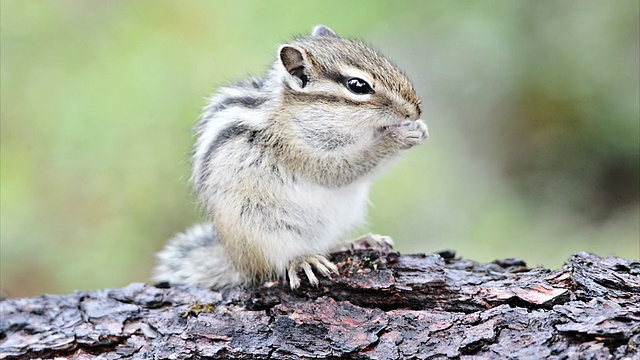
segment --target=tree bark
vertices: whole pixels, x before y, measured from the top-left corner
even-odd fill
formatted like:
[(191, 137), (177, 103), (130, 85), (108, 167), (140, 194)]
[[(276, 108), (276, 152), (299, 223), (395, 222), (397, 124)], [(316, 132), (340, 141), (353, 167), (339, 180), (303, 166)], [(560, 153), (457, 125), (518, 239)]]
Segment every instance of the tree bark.
[(527, 268), (523, 260), (511, 259), (484, 264), (457, 258), (450, 252), (426, 255), (381, 254), (370, 249), (353, 253), (345, 252), (332, 255), (342, 274), (331, 279), (322, 279), (317, 289), (304, 282), (300, 289), (291, 292), (285, 284), (275, 282), (253, 290), (241, 288), (219, 292), (196, 288), (152, 286), (136, 282), (124, 288), (82, 292), (61, 296), (46, 295), (30, 298), (6, 299), (0, 302), (0, 359), (52, 358), (57, 357), (119, 359), (125, 358), (158, 359), (447, 359), (639, 359), (640, 335), (640, 262), (613, 257), (602, 258), (588, 253), (580, 253), (571, 257), (563, 268), (553, 271), (540, 268)]

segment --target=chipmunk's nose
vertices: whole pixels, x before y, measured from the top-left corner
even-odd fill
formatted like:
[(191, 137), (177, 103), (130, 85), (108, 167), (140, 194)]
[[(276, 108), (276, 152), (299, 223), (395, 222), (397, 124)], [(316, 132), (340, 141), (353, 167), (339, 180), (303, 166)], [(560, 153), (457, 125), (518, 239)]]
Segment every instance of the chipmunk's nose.
[(415, 111), (417, 115), (417, 117), (419, 120), (422, 113), (422, 109), (420, 105), (416, 105), (415, 107)]
[(412, 120), (419, 120), (421, 115), (421, 110), (419, 106), (409, 106), (405, 108), (404, 114), (405, 119)]
[(403, 115), (405, 120), (410, 120), (415, 121), (420, 119), (420, 112), (418, 112), (412, 109), (413, 110), (406, 110), (402, 112), (402, 116)]

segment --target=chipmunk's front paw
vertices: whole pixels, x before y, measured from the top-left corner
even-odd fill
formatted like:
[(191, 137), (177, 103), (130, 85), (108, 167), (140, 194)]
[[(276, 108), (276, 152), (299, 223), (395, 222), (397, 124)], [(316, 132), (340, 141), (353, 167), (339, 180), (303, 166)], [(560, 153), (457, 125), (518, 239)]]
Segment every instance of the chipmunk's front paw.
[(407, 149), (419, 144), (429, 136), (427, 125), (421, 120), (416, 120), (414, 121), (405, 121), (397, 125), (388, 128), (388, 129), (393, 137), (399, 144), (402, 149)]
[(303, 256), (295, 260), (290, 264), (288, 272), (289, 283), (292, 290), (298, 288), (300, 285), (300, 279), (297, 273), (298, 269), (302, 269), (305, 273), (310, 283), (314, 286), (318, 286), (318, 280), (312, 270), (312, 266), (315, 267), (318, 272), (324, 276), (329, 277), (332, 273), (339, 274), (337, 266), (321, 255), (306, 255), (308, 256)]

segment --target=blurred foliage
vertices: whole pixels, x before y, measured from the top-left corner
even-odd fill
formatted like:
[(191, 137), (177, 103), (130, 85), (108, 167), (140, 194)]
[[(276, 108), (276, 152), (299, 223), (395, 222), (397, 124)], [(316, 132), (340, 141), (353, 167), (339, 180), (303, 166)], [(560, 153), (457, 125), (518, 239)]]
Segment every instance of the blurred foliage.
[(424, 145), (412, 150), (373, 188), (369, 230), (394, 236), (400, 252), (428, 252), (452, 248), (461, 256), (486, 261), (506, 257), (520, 257), (532, 265), (559, 266), (572, 253), (583, 250), (640, 259), (639, 193), (640, 149), (639, 3), (635, 1), (567, 1), (545, 2), (509, 1), (348, 1), (73, 1), (3, 0), (0, 4), (1, 115), (0, 286), (10, 296), (122, 286), (132, 281), (147, 281), (157, 251), (168, 237), (201, 219), (188, 183), (191, 130), (206, 97), (218, 86), (263, 71), (273, 59), (278, 44), (323, 22), (343, 35), (361, 37), (392, 57), (410, 75), (424, 101), (431, 137)]

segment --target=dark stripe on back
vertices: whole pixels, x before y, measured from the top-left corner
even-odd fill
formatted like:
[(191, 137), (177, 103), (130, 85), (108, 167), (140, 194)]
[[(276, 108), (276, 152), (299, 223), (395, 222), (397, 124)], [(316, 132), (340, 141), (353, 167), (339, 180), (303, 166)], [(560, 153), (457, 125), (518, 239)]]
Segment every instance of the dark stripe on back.
[(210, 171), (209, 168), (210, 162), (216, 150), (232, 139), (240, 137), (246, 137), (249, 142), (254, 142), (260, 131), (253, 129), (248, 126), (237, 123), (232, 123), (220, 131), (217, 136), (209, 146), (202, 160), (203, 164), (200, 170), (200, 174), (197, 174), (196, 189), (200, 191), (203, 183)]
[(262, 89), (265, 83), (264, 78), (260, 78), (250, 77), (248, 79), (237, 82), (236, 85), (238, 87), (255, 89), (257, 90)]
[(221, 101), (211, 108), (210, 113), (215, 113), (234, 106), (240, 106), (252, 109), (258, 108), (266, 102), (267, 98), (262, 97), (248, 96), (241, 96), (237, 97), (229, 97)]
[(196, 126), (196, 130), (199, 132), (203, 130), (211, 119), (219, 112), (228, 108), (236, 106), (244, 107), (250, 109), (256, 109), (263, 105), (268, 99), (264, 97), (261, 97), (245, 95), (246, 96), (228, 97), (212, 106), (206, 108), (200, 120)]

